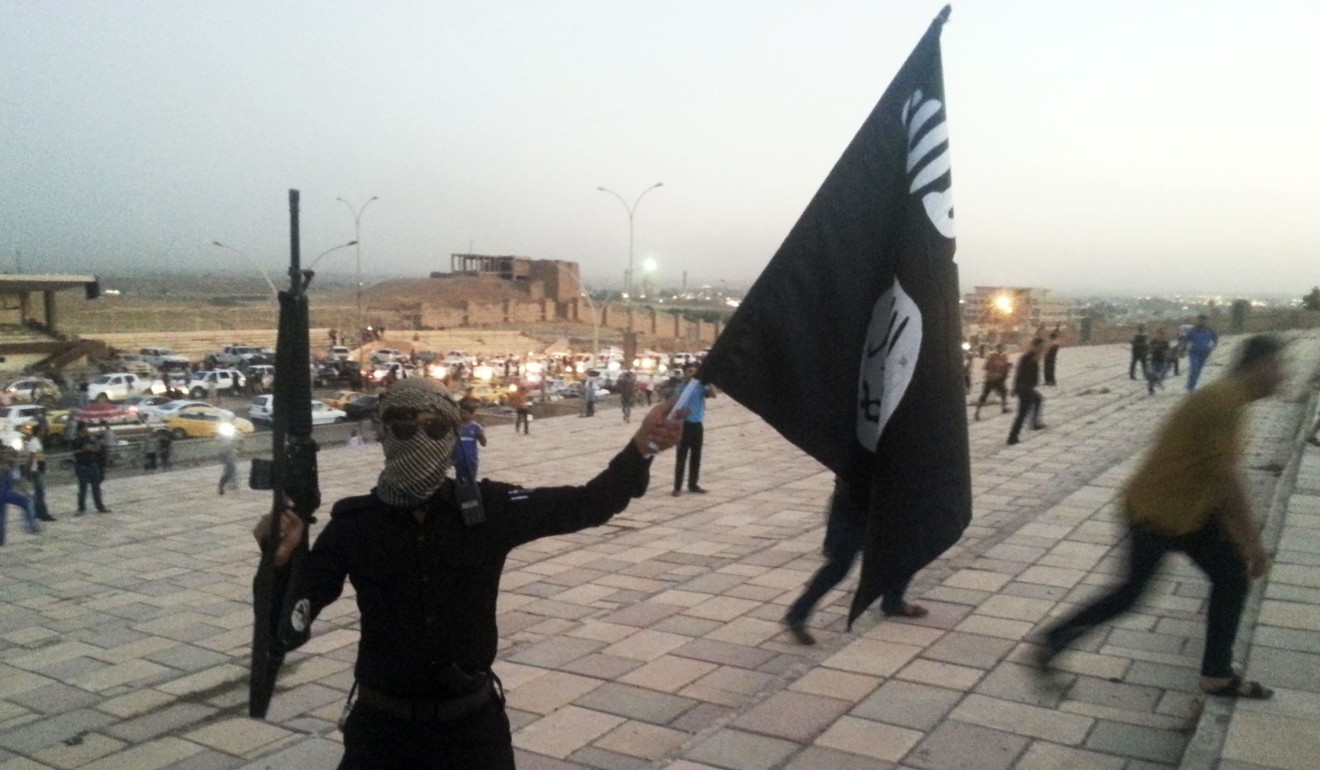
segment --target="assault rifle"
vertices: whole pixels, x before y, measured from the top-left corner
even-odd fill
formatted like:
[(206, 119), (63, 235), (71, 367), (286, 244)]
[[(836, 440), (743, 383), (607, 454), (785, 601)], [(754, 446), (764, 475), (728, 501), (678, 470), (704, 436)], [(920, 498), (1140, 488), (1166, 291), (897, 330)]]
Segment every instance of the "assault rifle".
[(314, 273), (300, 269), (299, 191), (289, 190), (291, 232), (290, 289), (279, 292), (280, 315), (276, 351), (272, 422), (273, 451), (271, 460), (253, 459), (249, 483), (253, 489), (272, 490), (272, 522), (254, 582), (254, 628), (251, 662), (249, 716), (264, 719), (273, 694), (276, 678), (287, 651), (303, 643), (310, 635), (310, 610), (301, 594), (301, 573), (308, 547), (308, 528), (288, 565), (277, 571), (274, 566), (275, 547), (281, 540), (281, 517), (289, 507), (308, 525), (314, 522), (313, 514), (320, 504), (317, 465), (317, 445), (312, 436), (309, 317), (306, 289)]

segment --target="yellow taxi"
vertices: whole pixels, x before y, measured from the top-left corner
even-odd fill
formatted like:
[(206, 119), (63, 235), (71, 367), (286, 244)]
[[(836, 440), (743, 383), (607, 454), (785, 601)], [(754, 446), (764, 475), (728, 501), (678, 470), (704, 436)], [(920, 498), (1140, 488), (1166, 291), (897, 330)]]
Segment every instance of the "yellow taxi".
[(194, 405), (183, 408), (176, 413), (164, 418), (164, 428), (176, 439), (196, 437), (226, 437), (242, 434), (251, 434), (254, 430), (253, 424), (247, 419), (232, 416), (224, 411), (208, 405)]
[(343, 411), (347, 405), (367, 395), (367, 394), (351, 390), (337, 390), (333, 396), (324, 400), (327, 405), (334, 409)]
[(483, 405), (499, 405), (505, 403), (508, 393), (505, 389), (483, 382), (477, 382), (461, 395), (474, 399)]

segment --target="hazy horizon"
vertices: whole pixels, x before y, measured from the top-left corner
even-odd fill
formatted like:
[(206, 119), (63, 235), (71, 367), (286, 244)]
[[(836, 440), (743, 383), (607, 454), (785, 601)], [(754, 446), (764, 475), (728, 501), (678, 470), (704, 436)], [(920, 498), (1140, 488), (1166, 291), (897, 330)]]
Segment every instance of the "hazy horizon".
[[(9, 172), (0, 178), (0, 270), (21, 261), (26, 272), (250, 268), (245, 259), (211, 245), (218, 240), (241, 250), (274, 277), (288, 257), (288, 188), (302, 192), (302, 250), (306, 259), (355, 236), (352, 209), (377, 195), (361, 218), (363, 275), (448, 271), (450, 253), (469, 251), (577, 261), (589, 286), (621, 286), (628, 255), (628, 215), (608, 186), (630, 202), (658, 181), (635, 210), (636, 265), (654, 257), (660, 284), (750, 284), (775, 251), (942, 3), (675, 2), (653, 5), (581, 0), (550, 4), (531, 2), (219, 3), (0, 2), (1, 149)], [(1320, 4), (1303, 1), (1061, 4), (1034, 0), (958, 2), (942, 35), (962, 284), (1040, 286), (1064, 294), (1294, 294), (1320, 283), (1320, 150), (1311, 134), (1320, 120), (1320, 97), (1304, 73), (1320, 71)], [(328, 255), (318, 270), (353, 275), (354, 249)]]

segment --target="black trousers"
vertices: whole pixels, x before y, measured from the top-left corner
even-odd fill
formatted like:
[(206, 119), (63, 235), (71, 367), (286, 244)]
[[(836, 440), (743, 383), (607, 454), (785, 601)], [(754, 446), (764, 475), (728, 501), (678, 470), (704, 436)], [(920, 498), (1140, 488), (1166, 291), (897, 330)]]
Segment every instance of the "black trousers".
[(1153, 577), (1164, 556), (1171, 551), (1183, 551), (1207, 575), (1212, 585), (1207, 614), (1206, 635), (1201, 672), (1204, 677), (1223, 678), (1232, 676), (1233, 648), (1241, 614), (1249, 588), (1247, 566), (1235, 545), (1228, 539), (1212, 514), (1211, 523), (1201, 531), (1178, 537), (1162, 536), (1134, 526), (1130, 533), (1128, 573), (1124, 581), (1098, 600), (1069, 617), (1046, 633), (1047, 643), (1058, 650), (1092, 628), (1125, 612), (1133, 606)]
[(1058, 350), (1058, 347), (1051, 347), (1047, 351), (1044, 357), (1043, 364), (1043, 370), (1044, 384), (1048, 386), (1056, 386), (1057, 384), (1055, 376)]
[(1137, 365), (1140, 364), (1143, 378), (1147, 377), (1147, 353), (1143, 351), (1132, 350), (1129, 368), (1129, 375), (1130, 379), (1136, 379), (1135, 372)]
[(529, 434), (529, 418), (530, 410), (523, 408), (516, 410), (515, 424), (514, 429), (516, 434), (521, 426), (523, 434)]
[(1017, 412), (1010, 431), (1009, 440), (1019, 439), (1020, 432), (1027, 418), (1028, 412), (1033, 414), (1033, 425), (1038, 425), (1042, 422), (1040, 414), (1043, 403), (1043, 397), (1038, 391), (1034, 390), (1016, 393), (1019, 402)]
[(444, 723), (413, 722), (398, 719), (359, 703), (352, 709), (343, 730), (345, 752), (338, 770), (385, 770), (395, 768), (413, 770), (515, 770), (509, 720), (500, 701), (492, 701), (485, 709), (469, 717)]
[(677, 448), (674, 489), (680, 491), (683, 485), (685, 465), (690, 461), (690, 468), (688, 474), (688, 489), (699, 487), (700, 467), (704, 433), (704, 423), (688, 422), (684, 421), (682, 435)]

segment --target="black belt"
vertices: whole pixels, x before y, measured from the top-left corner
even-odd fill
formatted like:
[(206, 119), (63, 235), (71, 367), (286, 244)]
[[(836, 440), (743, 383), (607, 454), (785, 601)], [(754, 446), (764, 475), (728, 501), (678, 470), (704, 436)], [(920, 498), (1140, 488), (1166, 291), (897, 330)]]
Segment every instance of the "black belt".
[(498, 697), (496, 681), (493, 675), (480, 689), (468, 694), (447, 698), (401, 698), (377, 691), (365, 685), (358, 685), (358, 703), (398, 719), (417, 722), (440, 723), (457, 720), (473, 714)]

